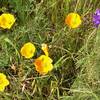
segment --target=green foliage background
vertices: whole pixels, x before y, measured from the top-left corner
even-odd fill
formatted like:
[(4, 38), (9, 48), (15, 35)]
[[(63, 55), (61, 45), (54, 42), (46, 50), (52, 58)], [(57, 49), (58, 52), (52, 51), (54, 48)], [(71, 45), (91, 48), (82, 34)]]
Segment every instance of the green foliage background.
[[(92, 16), (95, 10), (100, 7), (100, 0), (0, 0), (0, 14), (7, 12), (14, 14), (16, 18), (16, 22), (11, 30), (6, 30), (0, 29), (0, 71), (6, 74), (10, 82), (10, 84), (3, 93), (0, 93), (0, 100), (100, 100), (100, 29), (95, 29), (92, 23)], [(54, 61), (54, 70), (45, 76), (41, 76), (36, 72), (34, 67), (32, 63), (34, 58), (38, 56), (43, 53), (40, 49), (42, 43), (47, 43), (49, 46), (49, 52), (50, 56)], [(75, 29), (70, 29), (66, 26), (64, 22), (66, 15), (71, 12), (76, 12), (80, 14), (83, 20), (82, 24), (79, 28)], [(38, 49), (33, 59), (28, 60), (21, 57), (20, 54), (20, 49), (22, 45), (29, 41), (35, 44)], [(15, 70), (12, 69), (15, 68)]]

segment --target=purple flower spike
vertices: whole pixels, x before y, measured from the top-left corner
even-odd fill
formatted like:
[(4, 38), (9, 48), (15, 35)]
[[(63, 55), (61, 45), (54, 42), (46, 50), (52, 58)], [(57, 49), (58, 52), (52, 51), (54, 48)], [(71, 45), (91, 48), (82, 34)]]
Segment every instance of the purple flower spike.
[(97, 9), (93, 15), (93, 22), (96, 28), (97, 27), (100, 25), (100, 9)]

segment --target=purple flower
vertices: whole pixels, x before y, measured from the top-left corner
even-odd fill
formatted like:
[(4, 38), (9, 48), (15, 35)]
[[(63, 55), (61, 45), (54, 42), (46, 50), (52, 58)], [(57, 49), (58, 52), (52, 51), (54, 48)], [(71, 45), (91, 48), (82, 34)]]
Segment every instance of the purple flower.
[(100, 24), (100, 9), (97, 9), (93, 15), (93, 22), (96, 27), (98, 27)]

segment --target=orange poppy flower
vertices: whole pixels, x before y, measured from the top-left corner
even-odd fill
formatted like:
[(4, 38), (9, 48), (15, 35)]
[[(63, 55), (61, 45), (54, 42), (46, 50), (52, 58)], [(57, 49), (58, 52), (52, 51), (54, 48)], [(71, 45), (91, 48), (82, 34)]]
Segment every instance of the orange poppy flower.
[(24, 47), (22, 47), (20, 52), (22, 53), (20, 54), (26, 58), (32, 58), (33, 57), (35, 52), (35, 48), (34, 44), (33, 44), (30, 42), (27, 43), (22, 46)]
[(65, 19), (65, 24), (66, 24), (71, 28), (75, 28), (80, 27), (78, 26), (82, 23), (80, 15), (79, 15), (76, 13), (69, 13)]
[(53, 69), (53, 67), (52, 62), (53, 62), (51, 58), (45, 55), (42, 55), (36, 59), (34, 63), (37, 73), (38, 72), (43, 75), (46, 74)]

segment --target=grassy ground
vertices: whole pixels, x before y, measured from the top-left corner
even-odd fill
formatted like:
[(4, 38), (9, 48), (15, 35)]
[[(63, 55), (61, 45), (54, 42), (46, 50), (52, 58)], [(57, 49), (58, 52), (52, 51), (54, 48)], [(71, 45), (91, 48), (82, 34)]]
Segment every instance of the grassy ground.
[[(6, 12), (13, 13), (16, 17), (16, 22), (11, 30), (0, 30), (0, 71), (6, 74), (10, 82), (10, 84), (3, 93), (0, 93), (0, 100), (100, 100), (100, 30), (95, 28), (94, 27), (91, 20), (92, 18), (92, 13), (98, 8), (100, 8), (100, 0), (0, 0), (0, 13)], [(47, 43), (49, 46), (49, 52), (50, 56), (54, 61), (56, 68), (51, 72), (46, 75), (42, 76), (37, 73), (32, 63), (33, 61), (32, 59), (28, 60), (21, 57), (19, 52), (22, 45), (29, 41), (35, 44), (40, 49), (41, 43)], [(76, 12), (80, 14), (82, 18), (83, 22), (79, 28), (75, 29), (70, 29), (64, 24), (65, 16), (71, 12)], [(43, 52), (38, 48), (36, 56), (40, 55)]]

